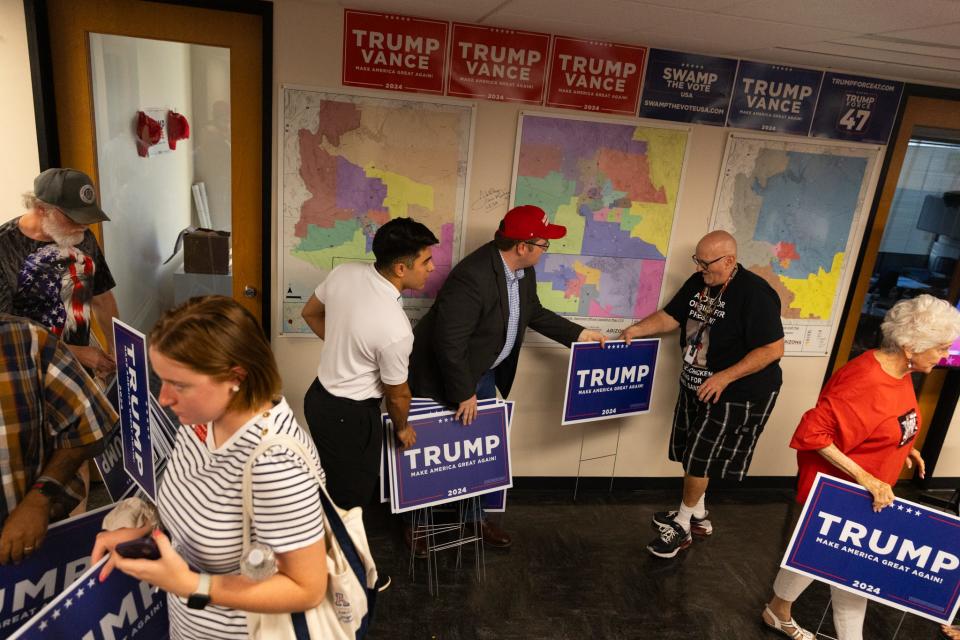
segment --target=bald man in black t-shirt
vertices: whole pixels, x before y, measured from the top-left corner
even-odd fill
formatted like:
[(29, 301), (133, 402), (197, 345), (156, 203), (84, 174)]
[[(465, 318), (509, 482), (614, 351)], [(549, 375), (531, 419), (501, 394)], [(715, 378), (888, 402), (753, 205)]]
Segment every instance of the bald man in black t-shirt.
[(727, 231), (708, 232), (698, 243), (693, 259), (697, 269), (665, 307), (627, 328), (620, 336), (626, 340), (679, 330), (683, 362), (668, 457), (684, 464), (683, 498), (677, 511), (656, 512), (652, 522), (659, 535), (646, 547), (653, 555), (670, 558), (693, 543), (691, 534), (709, 536), (713, 529), (703, 502), (710, 477), (744, 479), (750, 464), (756, 443), (775, 404), (783, 380), (778, 362), (784, 352), (784, 336), (780, 315), (780, 298), (768, 283), (738, 263), (736, 241)]

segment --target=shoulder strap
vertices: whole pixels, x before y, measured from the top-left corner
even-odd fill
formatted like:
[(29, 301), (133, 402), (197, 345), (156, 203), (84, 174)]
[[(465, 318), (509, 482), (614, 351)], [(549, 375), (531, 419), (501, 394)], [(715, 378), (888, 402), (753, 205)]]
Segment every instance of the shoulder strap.
[(290, 435), (274, 434), (263, 439), (250, 455), (244, 466), (242, 485), (242, 552), (245, 556), (251, 543), (250, 534), (253, 511), (252, 478), (253, 467), (257, 459), (273, 446), (280, 446), (288, 448), (304, 461), (309, 471), (313, 475), (322, 491), (326, 494), (326, 490), (321, 480), (319, 470), (300, 442)]
[(244, 466), (243, 479), (242, 553), (246, 555), (250, 544), (250, 530), (253, 512), (252, 493), (252, 469), (255, 462), (267, 449), (278, 445), (288, 448), (304, 461), (319, 486), (325, 529), (331, 534), (330, 539), (336, 541), (363, 588), (367, 588), (366, 573), (362, 559), (351, 538), (336, 506), (330, 497), (321, 479), (320, 472), (303, 444), (298, 440), (289, 435), (276, 434), (265, 438), (253, 451)]

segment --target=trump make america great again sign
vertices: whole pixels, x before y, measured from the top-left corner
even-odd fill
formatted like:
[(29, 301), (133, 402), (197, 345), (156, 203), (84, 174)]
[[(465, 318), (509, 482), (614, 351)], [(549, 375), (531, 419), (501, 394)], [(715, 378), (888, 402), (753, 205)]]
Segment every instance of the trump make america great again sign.
[(858, 485), (818, 473), (781, 566), (899, 609), (940, 622), (950, 623), (957, 611), (960, 586), (960, 518), (908, 501), (899, 499), (878, 513), (873, 512), (871, 494)]
[(604, 348), (597, 342), (574, 343), (571, 348), (562, 421), (563, 425), (645, 413), (650, 409), (654, 373), (660, 339), (633, 340), (629, 345), (623, 341), (607, 341)]
[(415, 445), (401, 450), (392, 434), (387, 437), (388, 461), (390, 471), (391, 507), (394, 513), (435, 505), (501, 490), (513, 486), (509, 454), (508, 410), (505, 404), (495, 403), (479, 408), (476, 420), (466, 427), (450, 411), (419, 416), (411, 416), (409, 422), (416, 429), (417, 439)]

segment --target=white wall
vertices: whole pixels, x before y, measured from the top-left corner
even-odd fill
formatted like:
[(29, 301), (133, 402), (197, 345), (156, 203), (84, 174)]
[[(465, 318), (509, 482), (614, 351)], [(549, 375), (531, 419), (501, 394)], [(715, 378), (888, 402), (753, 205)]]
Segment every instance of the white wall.
[(0, 137), (5, 145), (0, 157), (0, 223), (22, 214), (21, 194), (32, 189), (33, 180), (39, 172), (39, 161), (24, 12), (22, 0), (0, 0), (0, 85), (3, 89), (3, 98), (0, 102)]
[[(616, 472), (618, 476), (677, 476), (680, 472), (679, 465), (666, 461), (666, 450), (677, 386), (679, 364), (677, 335), (665, 339), (654, 386), (653, 412), (640, 417), (569, 427), (559, 426), (568, 351), (562, 349), (525, 347), (511, 397), (518, 401), (512, 439), (514, 473), (529, 476), (569, 476), (577, 474), (581, 435), (586, 434), (584, 457), (614, 452), (618, 426), (622, 427)], [(342, 16), (341, 9), (298, 0), (275, 3), (275, 80), (278, 84), (298, 84), (333, 89), (340, 87)], [(490, 202), (480, 194), (509, 192), (519, 105), (479, 101), (470, 180), (469, 202), (485, 204), (468, 212), (465, 250), (470, 251), (489, 240), (509, 201), (504, 197)], [(718, 127), (694, 126), (691, 138), (686, 174), (667, 262), (665, 296), (670, 296), (691, 272), (689, 258), (699, 237), (707, 231), (727, 131)], [(785, 381), (781, 398), (755, 454), (752, 475), (794, 475), (795, 454), (786, 445), (802, 413), (815, 403), (825, 371), (827, 357), (786, 358), (783, 363)], [(272, 342), (284, 375), (286, 395), (297, 412), (301, 411), (303, 395), (313, 378), (322, 347), (321, 341), (275, 336)], [(609, 475), (612, 470), (612, 458), (587, 464), (581, 472), (585, 475)], [(274, 86), (274, 115), (278, 113)], [(278, 152), (275, 140), (274, 163)], [(276, 210), (273, 230), (276, 234)]]

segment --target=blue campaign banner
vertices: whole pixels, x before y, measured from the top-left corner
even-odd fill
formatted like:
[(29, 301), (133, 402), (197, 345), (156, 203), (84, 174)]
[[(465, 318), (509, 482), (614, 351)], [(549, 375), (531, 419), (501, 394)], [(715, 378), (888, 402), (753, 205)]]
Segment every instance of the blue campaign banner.
[[(114, 429), (105, 437), (103, 451), (94, 460), (111, 499), (116, 502), (129, 494), (135, 487), (134, 483), (123, 467), (123, 444), (120, 429)], [(114, 409), (119, 413), (119, 402), (116, 375), (104, 392)]]
[(480, 496), (480, 505), (484, 512), (494, 512), (501, 513), (506, 511), (506, 506), (507, 490), (503, 490), (484, 494)]
[(823, 75), (823, 71), (748, 61), (740, 61), (727, 119), (727, 126), (777, 133), (807, 135), (810, 129)]
[(0, 638), (7, 638), (80, 576), (90, 566), (90, 555), (96, 535), (100, 532), (102, 521), (112, 504), (94, 511), (51, 524), (41, 547), (20, 563), (4, 566), (0, 572)]
[(899, 609), (936, 621), (949, 624), (956, 614), (960, 595), (960, 518), (906, 500), (896, 499), (893, 505), (877, 513), (873, 512), (871, 494), (859, 485), (818, 473), (781, 566)]
[(563, 425), (602, 420), (647, 412), (650, 408), (655, 367), (660, 339), (654, 339), (634, 340), (628, 345), (623, 341), (607, 341), (604, 348), (597, 342), (574, 343), (571, 348), (562, 418)]
[(123, 440), (119, 429), (114, 429), (104, 440), (104, 447), (102, 453), (93, 459), (100, 473), (111, 500), (118, 501), (127, 496), (137, 488), (130, 476), (126, 471), (123, 464)]
[[(508, 489), (500, 491), (484, 494), (480, 497), (481, 508), (487, 512), (495, 512), (502, 513), (506, 511), (506, 505)], [(507, 406), (507, 422), (508, 434), (512, 428), (513, 409), (515, 404), (514, 401), (505, 400), (503, 401), (497, 400)]]
[[(380, 474), (380, 503), (390, 502), (390, 489), (389, 460), (387, 439), (393, 436), (388, 413), (382, 413), (383, 444), (381, 457)], [(487, 512), (504, 512), (506, 508), (507, 489), (501, 491), (481, 495), (481, 507)], [(512, 424), (512, 417), (514, 405), (514, 401), (502, 401), (498, 399), (486, 399), (478, 401), (478, 408), (502, 403), (506, 405), (508, 416), (508, 432)], [(429, 400), (430, 408), (426, 413), (435, 413), (448, 410), (444, 407)], [(410, 415), (413, 416), (418, 414), (411, 406)]]
[(386, 418), (382, 417), (382, 440), (380, 470), (380, 502), (385, 503), (390, 501), (390, 494), (389, 477), (388, 473), (389, 469), (388, 443), (387, 439), (391, 437), (391, 433), (386, 422)]
[(888, 142), (901, 100), (904, 84), (900, 82), (836, 73), (827, 72), (824, 78), (811, 131), (812, 136), (884, 145)]
[(727, 113), (737, 69), (738, 60), (657, 49), (651, 49), (649, 53), (639, 113), (639, 117), (723, 126), (726, 121)]
[(114, 318), (113, 325), (117, 364), (117, 383), (119, 395), (119, 409), (124, 468), (133, 480), (152, 500), (156, 500), (156, 479), (150, 427), (150, 396), (146, 338), (142, 333)]
[[(382, 439), (380, 473), (380, 503), (390, 502), (389, 452), (388, 439), (393, 438), (392, 424), (388, 412), (381, 413)], [(409, 409), (408, 416), (427, 415), (448, 411), (447, 408), (430, 399), (420, 399), (414, 398)]]
[(105, 640), (141, 638), (145, 640), (164, 640), (170, 635), (165, 593), (154, 591), (150, 585), (130, 577), (115, 569), (102, 584), (96, 577), (107, 558), (103, 558), (100, 562), (84, 571), (74, 582), (17, 632), (9, 640), (57, 640), (69, 638), (84, 640)]
[(506, 405), (493, 403), (480, 409), (476, 420), (467, 428), (454, 418), (454, 412), (425, 416), (412, 416), (411, 420), (417, 432), (417, 443), (409, 448), (400, 450), (391, 434), (387, 440), (389, 461), (391, 510), (396, 513), (445, 503), (512, 487), (509, 447), (508, 417)]
[[(123, 440), (120, 428), (116, 428), (108, 434), (104, 441), (103, 451), (94, 460), (103, 479), (105, 487), (113, 501), (118, 501), (136, 491), (137, 486), (123, 465)], [(150, 401), (152, 419), (150, 432), (156, 476), (160, 477), (175, 443), (177, 429), (151, 392)], [(119, 415), (119, 406), (115, 381), (108, 389), (107, 393)]]

